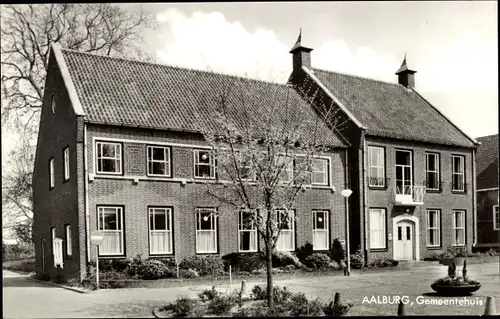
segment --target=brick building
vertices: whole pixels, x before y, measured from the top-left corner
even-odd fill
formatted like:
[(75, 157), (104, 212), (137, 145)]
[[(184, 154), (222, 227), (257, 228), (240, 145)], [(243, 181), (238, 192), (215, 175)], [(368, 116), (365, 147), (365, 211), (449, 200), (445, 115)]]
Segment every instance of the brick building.
[[(351, 251), (359, 247), (367, 260), (384, 257), (402, 260), (418, 260), (452, 246), (471, 246), (476, 242), (474, 161), (476, 142), (467, 136), (413, 89), (415, 71), (407, 69), (406, 60), (398, 71), (399, 83), (395, 84), (311, 68), (311, 48), (302, 47), (300, 36), (292, 51), (293, 70), (287, 85), (244, 79), (232, 76), (82, 53), (62, 49), (56, 44), (51, 50), (42, 111), (34, 174), (34, 216), (37, 271), (53, 274), (59, 264), (68, 277), (84, 276), (87, 262), (96, 256), (89, 243), (89, 233), (99, 228), (106, 236), (100, 251), (100, 258), (162, 257), (173, 256), (180, 259), (193, 254), (220, 254), (258, 250), (262, 245), (254, 231), (238, 226), (244, 217), (206, 195), (206, 185), (215, 178), (215, 161), (206, 153), (208, 148), (199, 132), (200, 114), (203, 119), (202, 125), (212, 125), (209, 106), (224, 81), (231, 79), (237, 95), (264, 96), (269, 92), (293, 99), (295, 109), (285, 114), (277, 109), (276, 118), (283, 123), (289, 120), (320, 122), (319, 134), (330, 147), (330, 152), (322, 154), (318, 172), (321, 182), (312, 185), (311, 190), (300, 194), (294, 212), (297, 218), (281, 236), (280, 249), (293, 251), (309, 242), (318, 250), (328, 250), (334, 238), (345, 239), (345, 201), (338, 191), (348, 187), (354, 191), (349, 201)], [(256, 119), (260, 110), (271, 107), (276, 100), (264, 98), (254, 106)], [(324, 114), (335, 114), (333, 121), (323, 121)], [(236, 106), (232, 111), (236, 117), (244, 117)], [(337, 123), (333, 128), (325, 123)]]
[(476, 246), (478, 250), (482, 250), (499, 247), (500, 242), (499, 208), (499, 194), (498, 169), (499, 153), (498, 134), (485, 136), (476, 139), (481, 143), (477, 150), (477, 173), (476, 177), (477, 181), (477, 208), (478, 216), (477, 220), (478, 238), (478, 242)]
[(290, 52), (293, 56), (293, 71), (290, 77), (292, 83), (308, 83), (322, 91), (316, 97), (315, 107), (330, 105), (337, 110), (332, 113), (340, 117), (339, 131), (347, 138), (351, 145), (348, 152), (348, 183), (354, 191), (350, 199), (350, 237), (351, 249), (362, 249), (366, 260), (386, 257), (401, 260), (421, 260), (429, 255), (445, 251), (449, 247), (473, 246), (477, 241), (477, 233), (474, 226), (476, 217), (474, 165), (477, 141), (469, 137), (415, 90), (415, 71), (408, 68), (405, 57), (401, 66), (397, 71), (398, 83), (392, 83), (312, 68), (311, 48), (303, 47), (300, 37)]

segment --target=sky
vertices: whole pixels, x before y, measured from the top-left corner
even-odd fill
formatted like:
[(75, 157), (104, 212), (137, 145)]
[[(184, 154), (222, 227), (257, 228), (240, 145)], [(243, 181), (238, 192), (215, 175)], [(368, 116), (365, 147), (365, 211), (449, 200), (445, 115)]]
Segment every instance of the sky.
[(158, 4), (143, 5), (143, 9), (156, 13), (159, 29), (144, 35), (149, 51), (161, 63), (243, 76), (277, 82), (285, 82), (292, 69), (292, 57), (289, 53), (302, 27), (302, 44), (313, 49), (311, 57), (313, 67), (372, 78), (390, 82), (397, 82), (395, 72), (401, 64), (406, 53), (409, 68), (416, 70), (416, 89), (472, 138), (498, 133), (498, 64), (497, 3), (488, 1), (382, 2), (371, 2), (192, 3)]

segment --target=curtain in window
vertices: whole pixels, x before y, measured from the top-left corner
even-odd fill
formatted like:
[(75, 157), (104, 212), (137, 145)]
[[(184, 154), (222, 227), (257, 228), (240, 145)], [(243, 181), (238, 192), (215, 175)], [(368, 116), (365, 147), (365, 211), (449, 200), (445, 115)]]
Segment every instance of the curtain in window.
[(209, 252), (216, 252), (216, 232), (213, 230), (197, 230), (197, 241), (196, 239), (197, 251), (198, 253)]
[(170, 231), (162, 230), (151, 230), (150, 233), (150, 241), (151, 253), (155, 254), (166, 253), (171, 253), (172, 251), (172, 244), (171, 240)]
[(100, 245), (99, 249), (99, 253), (102, 254), (120, 254), (124, 251), (122, 249), (121, 234), (122, 234), (120, 230), (102, 230), (103, 236), (103, 243)]
[(282, 229), (279, 236), (276, 244), (276, 248), (279, 250), (293, 250), (294, 248), (294, 241), (293, 230), (286, 230)]

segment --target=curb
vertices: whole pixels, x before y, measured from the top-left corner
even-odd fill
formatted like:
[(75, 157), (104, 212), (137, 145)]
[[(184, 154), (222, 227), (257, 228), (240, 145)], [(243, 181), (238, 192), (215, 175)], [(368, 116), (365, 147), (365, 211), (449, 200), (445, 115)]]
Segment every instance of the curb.
[(85, 294), (83, 293), (88, 293), (92, 292), (92, 291), (74, 287), (58, 284), (53, 282), (40, 280), (32, 278), (29, 279), (31, 280), (39, 283), (46, 284), (57, 287), (61, 288), (75, 292)]

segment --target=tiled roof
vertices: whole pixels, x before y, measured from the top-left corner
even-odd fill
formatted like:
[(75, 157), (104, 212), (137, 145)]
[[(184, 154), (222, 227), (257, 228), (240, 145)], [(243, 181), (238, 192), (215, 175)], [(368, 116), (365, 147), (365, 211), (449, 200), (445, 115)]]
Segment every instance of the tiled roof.
[(406, 88), (401, 85), (350, 75), (317, 69), (313, 69), (314, 74), (366, 128), (368, 135), (441, 144), (465, 147), (474, 147), (473, 142), (415, 92)]
[(476, 138), (482, 144), (477, 148), (476, 159), (477, 189), (484, 189), (497, 187), (499, 186), (498, 175), (499, 147), (499, 136), (497, 134)]
[(230, 88), (228, 100), (228, 110), (235, 122), (247, 120), (261, 121), (266, 114), (272, 114), (278, 127), (288, 126), (292, 123), (303, 123), (302, 136), (330, 146), (347, 146), (316, 114), (311, 106), (290, 86), (209, 72), (109, 57), (68, 50), (61, 50), (84, 111), (86, 120), (90, 122), (128, 125), (164, 129), (198, 131), (202, 124), (204, 129), (216, 129), (220, 127), (214, 117), (214, 108), (220, 107), (219, 96)]

